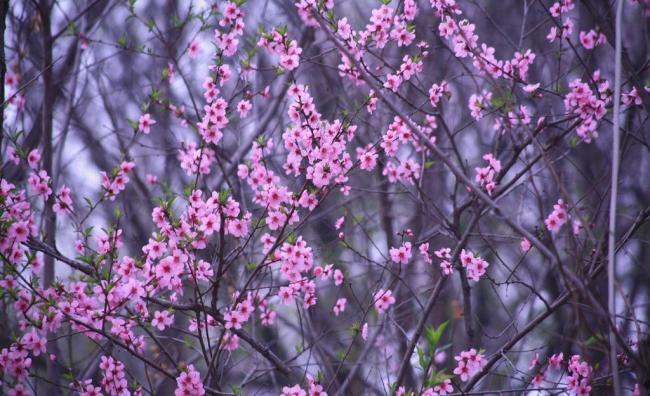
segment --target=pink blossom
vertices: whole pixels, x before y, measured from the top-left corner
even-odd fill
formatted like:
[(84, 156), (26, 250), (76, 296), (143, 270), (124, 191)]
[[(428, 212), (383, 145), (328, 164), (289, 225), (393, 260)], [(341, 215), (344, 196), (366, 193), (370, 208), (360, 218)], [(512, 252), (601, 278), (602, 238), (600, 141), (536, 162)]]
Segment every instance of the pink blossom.
[(165, 328), (170, 326), (173, 322), (174, 316), (169, 313), (169, 311), (154, 311), (154, 317), (152, 321), (152, 325), (158, 329), (158, 330), (163, 331)]
[(333, 308), (333, 313), (337, 316), (341, 313), (345, 311), (345, 308), (347, 303), (347, 299), (345, 298), (339, 298), (336, 302)]
[(344, 276), (342, 272), (338, 269), (337, 268), (334, 272), (334, 282), (336, 286), (337, 286), (341, 285), (344, 281)]
[(367, 322), (363, 324), (361, 328), (361, 336), (364, 341), (366, 341), (368, 337), (368, 324)]
[(138, 123), (138, 129), (145, 134), (149, 134), (152, 125), (156, 124), (156, 122), (151, 116), (149, 113), (145, 113), (139, 118)]
[(181, 373), (179, 377), (176, 378), (177, 387), (175, 391), (175, 396), (179, 396), (192, 395), (201, 396), (205, 394), (205, 392), (201, 378), (199, 372), (195, 370), (194, 366), (190, 364), (185, 371)]
[(487, 361), (483, 355), (479, 353), (473, 348), (462, 352), (454, 358), (458, 363), (457, 367), (453, 371), (453, 373), (459, 376), (461, 381), (464, 382), (468, 381), (471, 377), (480, 372), (487, 363)]
[(389, 309), (391, 305), (393, 305), (396, 301), (392, 294), (392, 291), (390, 290), (379, 289), (374, 295), (373, 300), (374, 298), (374, 305), (379, 314), (382, 314)]
[(39, 150), (35, 149), (31, 151), (30, 152), (27, 157), (27, 161), (31, 169), (36, 169), (38, 168), (41, 157)]
[(252, 103), (248, 100), (242, 100), (238, 102), (237, 107), (237, 111), (238, 111), (241, 118), (245, 118), (249, 115), (248, 114), (252, 108)]
[(390, 249), (390, 255), (393, 262), (400, 264), (408, 264), (411, 257), (411, 246), (412, 246), (410, 242), (405, 242), (402, 246), (398, 248), (394, 248), (394, 247)]
[(554, 209), (552, 213), (545, 219), (545, 224), (548, 230), (552, 232), (552, 233), (556, 233), (568, 220), (567, 208), (562, 199), (559, 199), (556, 205), (554, 205)]
[(200, 45), (198, 39), (193, 39), (188, 46), (187, 52), (190, 59), (195, 59), (198, 54), (200, 50)]
[(548, 358), (548, 362), (550, 367), (557, 369), (559, 369), (563, 361), (563, 353), (558, 353), (560, 354), (555, 354)]

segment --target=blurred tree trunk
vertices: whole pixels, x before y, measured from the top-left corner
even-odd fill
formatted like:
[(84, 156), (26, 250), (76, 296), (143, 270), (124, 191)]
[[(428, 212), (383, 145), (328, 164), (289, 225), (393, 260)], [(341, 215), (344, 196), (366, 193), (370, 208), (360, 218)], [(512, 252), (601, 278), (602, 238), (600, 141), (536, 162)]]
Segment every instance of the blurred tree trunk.
[[(55, 187), (53, 172), (53, 109), (54, 99), (52, 62), (53, 64), (52, 48), (53, 42), (51, 34), (50, 13), (50, 5), (48, 0), (41, 0), (39, 4), (39, 12), (41, 17), (42, 63), (43, 98), (42, 107), (42, 118), (43, 168), (50, 177), (51, 187), (53, 191)], [(55, 239), (56, 227), (56, 216), (52, 208), (54, 202), (54, 190), (46, 202), (43, 214), (45, 234), (45, 242), (50, 246), (56, 247)], [(46, 357), (47, 367), (47, 374), (46, 395), (57, 395), (62, 394), (58, 386), (60, 377), (59, 363)], [(53, 284), (55, 276), (55, 262), (52, 256), (46, 255), (44, 259), (43, 287), (48, 288)], [(48, 341), (47, 354), (53, 354), (61, 358), (57, 347), (56, 336), (54, 340)]]
[(8, 14), (9, 0), (0, 1), (0, 81), (2, 82), (0, 85), (0, 97), (2, 100), (3, 104), (0, 108), (0, 150), (2, 147), (2, 142), (4, 135), (4, 103), (5, 99), (4, 80), (7, 69), (7, 67), (4, 50), (5, 46), (4, 34), (6, 29), (6, 18)]

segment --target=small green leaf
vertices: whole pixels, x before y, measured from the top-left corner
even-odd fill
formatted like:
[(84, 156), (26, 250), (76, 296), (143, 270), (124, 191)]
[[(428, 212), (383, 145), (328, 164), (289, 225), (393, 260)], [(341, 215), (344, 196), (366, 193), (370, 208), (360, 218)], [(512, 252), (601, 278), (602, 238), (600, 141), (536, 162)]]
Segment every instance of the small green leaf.
[(425, 332), (425, 336), (428, 342), (430, 351), (433, 354), (448, 324), (448, 321), (445, 321), (435, 329), (430, 326), (426, 328)]
[(151, 18), (149, 18), (146, 23), (147, 29), (148, 27), (149, 32), (152, 32), (155, 26), (155, 21)]
[(422, 348), (418, 347), (416, 347), (416, 349), (418, 356), (418, 361), (421, 368), (425, 370), (428, 365), (428, 359), (424, 354), (424, 352)]
[(119, 38), (117, 42), (118, 46), (122, 48), (126, 48), (128, 43), (128, 40), (125, 33), (123, 33)]
[(135, 6), (136, 0), (129, 0), (129, 10), (131, 14), (131, 15), (135, 16)]

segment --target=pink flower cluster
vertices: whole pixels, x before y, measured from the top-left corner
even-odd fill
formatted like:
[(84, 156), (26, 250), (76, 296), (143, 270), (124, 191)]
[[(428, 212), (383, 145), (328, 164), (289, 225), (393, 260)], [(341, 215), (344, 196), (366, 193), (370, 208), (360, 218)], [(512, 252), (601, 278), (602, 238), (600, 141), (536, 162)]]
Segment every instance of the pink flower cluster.
[(197, 173), (201, 175), (206, 175), (210, 173), (212, 164), (216, 158), (216, 152), (210, 148), (204, 147), (197, 148), (196, 142), (183, 142), (183, 148), (178, 150), (177, 159), (179, 160), (181, 168), (189, 175), (192, 175)]
[[(0, 352), (0, 374), (7, 374), (19, 382), (25, 381), (29, 373), (29, 370), (32, 364), (32, 360), (29, 356), (29, 351), (25, 346), (22, 341), (19, 343), (14, 343), (8, 348), (3, 348)], [(33, 348), (39, 353), (42, 351), (40, 346)]]
[(432, 84), (429, 91), (429, 99), (433, 107), (437, 107), (438, 103), (439, 103), (443, 96), (447, 95), (447, 96), (451, 95), (449, 89), (448, 82), (443, 81), (439, 84)]
[(489, 266), (489, 263), (483, 259), (479, 257), (474, 256), (474, 254), (463, 249), (460, 255), (460, 262), (462, 266), (466, 269), (468, 278), (474, 281), (479, 281), (481, 276), (485, 275), (487, 267)]
[(345, 311), (347, 300), (346, 298), (338, 298), (333, 308), (333, 312), (335, 316), (339, 316), (339, 314)]
[(568, 220), (567, 206), (562, 199), (559, 199), (553, 207), (553, 212), (545, 219), (545, 223), (548, 230), (554, 233), (558, 231)]
[[(384, 48), (389, 40), (391, 29), (396, 18), (394, 9), (386, 5), (382, 5), (377, 9), (373, 9), (371, 12), (370, 23), (366, 25), (365, 30), (359, 33), (359, 40), (360, 44), (364, 45), (371, 42), (374, 42), (377, 48)], [(395, 34), (394, 37), (399, 38), (400, 35)]]
[(74, 211), (72, 198), (71, 197), (71, 189), (63, 185), (57, 192), (55, 198), (55, 202), (53, 206), (54, 212), (60, 214), (68, 214)]
[(119, 396), (130, 396), (130, 392), (128, 389), (128, 381), (126, 377), (125, 368), (124, 364), (121, 361), (117, 360), (110, 356), (101, 356), (99, 366), (102, 371), (103, 377), (102, 375), (101, 385), (105, 392), (110, 395)]
[(279, 63), (280, 67), (287, 71), (291, 71), (295, 69), (299, 66), (302, 49), (298, 46), (298, 42), (287, 37), (286, 31), (280, 31), (277, 29), (273, 29), (270, 33), (261, 35), (263, 36), (257, 42), (259, 47), (267, 50), (273, 54), (279, 56)]
[(390, 290), (379, 289), (373, 296), (374, 304), (375, 308), (379, 314), (382, 314), (388, 310), (396, 301), (392, 294), (392, 291)]
[(290, 90), (293, 101), (289, 107), (288, 114), (293, 124), (283, 134), (284, 146), (288, 151), (287, 159), (283, 167), (288, 175), (299, 176), (303, 173), (318, 189), (333, 183), (344, 184), (348, 181), (347, 172), (352, 168), (353, 164), (350, 154), (346, 151), (347, 145), (354, 138), (357, 127), (355, 125), (345, 126), (338, 119), (332, 122), (322, 119), (322, 115), (317, 111), (313, 99), (309, 93), (308, 87), (301, 85), (293, 85)]
[(218, 48), (224, 55), (228, 57), (233, 55), (237, 52), (239, 41), (237, 37), (242, 35), (244, 27), (245, 26), (243, 21), (244, 15), (243, 11), (233, 2), (228, 1), (225, 5), (222, 18), (219, 22), (219, 26), (227, 28), (225, 32), (215, 29), (214, 34), (214, 41)]
[(514, 79), (516, 77), (525, 82), (528, 78), (528, 74), (530, 67), (534, 62), (536, 55), (528, 48), (524, 53), (516, 52), (514, 54), (514, 58), (511, 60), (505, 62), (503, 68), (506, 77), (510, 79)]
[(8, 103), (14, 106), (19, 110), (23, 109), (25, 105), (26, 101), (25, 96), (20, 93), (20, 76), (9, 71), (6, 72), (4, 80), (5, 88), (7, 93)]
[(428, 242), (420, 245), (418, 249), (420, 254), (421, 255), (423, 260), (428, 264), (432, 264), (432, 259), (429, 253), (429, 244)]
[[(447, 39), (451, 38), (454, 54), (457, 58), (474, 57), (473, 53), (478, 47), (478, 36), (475, 32), (475, 25), (470, 23), (466, 18), (458, 22), (448, 15), (439, 25), (439, 32), (440, 36)], [(445, 8), (449, 8), (449, 5), (445, 5)]]
[(453, 371), (453, 373), (459, 376), (461, 381), (466, 382), (473, 376), (481, 371), (485, 366), (488, 363), (483, 354), (479, 353), (476, 349), (472, 348), (466, 351), (462, 351), (458, 356), (455, 356), (455, 360), (458, 362), (457, 366)]
[[(633, 87), (629, 92), (625, 93), (622, 94), (622, 102), (627, 106), (637, 105), (638, 106), (642, 105), (642, 99), (636, 87)], [(646, 91), (650, 92), (650, 89), (646, 88)]]
[[(34, 222), (33, 215), (25, 190), (18, 189), (12, 184), (1, 178), (0, 183), (0, 221), (8, 225), (6, 229), (6, 233), (0, 234), (0, 251), (12, 264), (18, 264), (25, 255), (25, 248), (21, 245), (31, 236), (36, 236), (38, 232), (38, 228)], [(4, 281), (13, 284), (13, 281)]]
[(114, 201), (118, 194), (126, 188), (126, 186), (130, 180), (128, 174), (135, 168), (135, 163), (125, 161), (120, 164), (120, 166), (113, 169), (110, 175), (103, 171), (99, 172), (102, 178), (102, 187), (104, 190), (105, 197), (113, 201)]
[[(249, 320), (251, 316), (254, 312), (253, 299), (253, 295), (249, 293), (247, 296), (247, 298), (240, 302), (235, 305), (234, 309), (229, 309), (224, 315), (224, 319), (225, 323), (224, 327), (229, 330), (232, 329), (239, 329)], [(233, 295), (233, 300), (238, 301), (238, 294)]]
[(323, 386), (314, 379), (312, 375), (308, 374), (306, 375), (307, 385), (307, 390), (301, 388), (299, 384), (290, 387), (288, 386), (283, 386), (281, 396), (327, 396), (328, 394), (324, 390)]
[(168, 311), (164, 310), (165, 311), (155, 311), (154, 316), (151, 322), (154, 327), (161, 331), (168, 327), (172, 324), (175, 316)]
[(359, 168), (363, 170), (370, 171), (376, 167), (378, 155), (374, 149), (372, 144), (368, 144), (365, 148), (357, 147), (356, 150), (357, 159), (359, 162)]
[(605, 35), (601, 32), (599, 33), (592, 29), (588, 32), (582, 31), (579, 34), (579, 38), (581, 43), (584, 48), (590, 50), (604, 43), (606, 43), (606, 39)]
[(568, 388), (574, 395), (585, 396), (590, 394), (592, 388), (589, 384), (589, 380), (593, 369), (587, 362), (583, 361), (580, 355), (573, 355), (568, 362), (568, 370), (571, 375), (568, 380)]
[(94, 385), (92, 379), (87, 379), (89, 380), (77, 381), (70, 383), (70, 387), (77, 390), (80, 396), (102, 396), (102, 388)]
[(494, 157), (492, 153), (486, 153), (482, 158), (486, 161), (488, 161), (488, 165), (484, 167), (476, 167), (475, 170), (476, 174), (475, 177), (475, 181), (491, 195), (492, 192), (496, 186), (496, 181), (495, 179), (501, 170), (501, 164), (499, 160)]
[[(601, 98), (597, 97), (588, 84), (583, 82), (579, 79), (575, 79), (569, 85), (571, 91), (564, 97), (564, 105), (567, 113), (578, 115), (581, 121), (576, 130), (579, 137), (586, 143), (590, 143), (592, 139), (597, 138), (598, 134), (596, 130), (598, 126), (598, 121), (603, 118), (606, 113), (606, 101)], [(605, 83), (599, 86), (601, 92), (606, 89), (608, 83)], [(593, 79), (598, 82), (598, 78)], [(598, 72), (595, 77), (599, 76)]]
[(488, 91), (484, 90), (481, 94), (473, 94), (470, 96), (468, 106), (470, 110), (472, 116), (475, 120), (479, 121), (485, 115), (483, 111), (485, 109), (489, 106), (492, 98), (492, 93)]
[(295, 2), (298, 13), (301, 18), (303, 22), (309, 26), (318, 26), (318, 21), (313, 18), (312, 12), (316, 9), (322, 6), (327, 10), (331, 10), (334, 6), (334, 0), (299, 0)]
[(420, 396), (442, 396), (450, 394), (454, 391), (453, 385), (450, 379), (446, 379), (433, 387), (423, 389), (423, 390)]
[(28, 183), (33, 190), (45, 200), (47, 200), (52, 193), (52, 189), (50, 188), (51, 178), (45, 170), (41, 170), (36, 173), (32, 173), (28, 179)]
[[(394, 183), (398, 181), (413, 184), (414, 179), (418, 178), (421, 168), (420, 164), (412, 159), (401, 159), (397, 158), (400, 146), (410, 144), (416, 145), (416, 149), (420, 147), (416, 143), (413, 133), (404, 120), (395, 116), (387, 131), (382, 137), (381, 146), (387, 156), (391, 158), (395, 158), (397, 165), (392, 161), (387, 163), (382, 172), (383, 175), (387, 176), (389, 182)], [(429, 127), (419, 128), (425, 135), (429, 135), (433, 130)], [(435, 144), (435, 137), (430, 139)]]
[(207, 144), (218, 144), (223, 136), (222, 130), (226, 128), (229, 123), (226, 113), (228, 105), (223, 98), (219, 96), (220, 92), (212, 78), (208, 77), (203, 85), (205, 91), (204, 96), (209, 104), (204, 106), (204, 114), (201, 120), (197, 125), (200, 134), (203, 140)]
[(176, 378), (177, 387), (174, 393), (175, 396), (201, 396), (205, 394), (205, 391), (200, 376), (199, 372), (195, 369), (193, 365), (188, 365), (186, 371), (182, 372), (179, 377)]
[[(560, 27), (553, 25), (550, 30), (546, 38), (551, 42), (554, 42), (557, 38), (567, 39), (572, 33), (574, 24), (572, 18), (568, 17), (567, 18), (558, 22)], [(549, 10), (553, 18), (558, 18), (574, 9), (575, 5), (572, 0), (560, 0), (552, 5)]]
[[(312, 250), (302, 238), (303, 237), (299, 237), (294, 243), (285, 242), (276, 254), (276, 258), (280, 263), (280, 272), (283, 278), (291, 282), (288, 286), (280, 287), (278, 294), (282, 302), (286, 305), (290, 304), (297, 295), (301, 292), (303, 293), (304, 306), (307, 308), (316, 304), (317, 300), (315, 293), (315, 282), (303, 276), (302, 273), (310, 270), (313, 266), (313, 255)], [(323, 279), (329, 277), (330, 269), (323, 271), (318, 271)]]
[[(591, 392), (592, 388), (589, 382), (593, 369), (587, 362), (583, 361), (581, 355), (573, 355), (567, 363), (567, 369), (571, 375), (565, 380), (567, 389), (571, 395), (588, 396)], [(548, 359), (548, 367), (553, 370), (560, 370), (564, 361), (564, 357), (563, 353), (551, 355)], [(533, 378), (532, 383), (536, 386), (541, 386), (545, 378), (545, 371), (540, 371)], [(531, 370), (538, 364), (536, 356), (531, 365)]]
[(278, 314), (269, 307), (266, 299), (260, 298), (259, 301), (258, 308), (260, 312), (259, 317), (262, 325), (267, 326), (271, 326), (274, 322)]
[(451, 262), (452, 257), (451, 254), (451, 249), (446, 247), (435, 251), (434, 255), (442, 260), (440, 264), (441, 271), (445, 275), (451, 275), (453, 272), (453, 266)]
[(412, 244), (409, 242), (405, 242), (399, 248), (393, 247), (389, 248), (389, 253), (392, 261), (397, 264), (400, 264), (404, 265), (408, 264), (412, 256)]

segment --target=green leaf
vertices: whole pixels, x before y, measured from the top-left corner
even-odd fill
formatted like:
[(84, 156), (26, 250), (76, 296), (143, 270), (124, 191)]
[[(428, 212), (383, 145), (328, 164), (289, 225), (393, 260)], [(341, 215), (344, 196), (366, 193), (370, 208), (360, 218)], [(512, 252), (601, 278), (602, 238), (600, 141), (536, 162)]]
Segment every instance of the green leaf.
[(431, 387), (444, 382), (446, 379), (450, 379), (453, 377), (447, 374), (446, 374), (444, 370), (437, 372), (434, 370), (426, 381), (426, 385), (427, 387)]
[(127, 37), (125, 33), (123, 33), (119, 38), (117, 42), (118, 46), (124, 48), (126, 48), (128, 43), (128, 41)]
[(431, 326), (427, 327), (425, 331), (425, 337), (429, 345), (430, 352), (433, 354), (448, 324), (448, 321), (446, 321), (441, 324), (435, 329)]
[(132, 129), (137, 130), (138, 128), (138, 121), (136, 120), (127, 119), (127, 121), (132, 128)]
[(158, 101), (160, 97), (160, 91), (156, 90), (158, 89), (153, 89), (150, 95), (151, 100), (156, 101)]
[(131, 15), (135, 16), (135, 6), (136, 0), (129, 0), (129, 10), (131, 14)]
[(77, 28), (75, 23), (74, 22), (70, 22), (67, 27), (66, 32), (66, 33), (70, 35), (74, 35), (77, 31)]
[(87, 204), (89, 208), (92, 208), (93, 207), (93, 203), (92, 202), (89, 198), (85, 197), (83, 198), (86, 203)]
[(222, 204), (226, 204), (227, 202), (227, 200), (230, 194), (230, 190), (228, 189), (222, 189), (219, 194), (219, 202)]
[(173, 15), (172, 18), (172, 23), (175, 28), (179, 28), (183, 26), (183, 20), (176, 15)]
[(500, 107), (504, 105), (504, 98), (501, 96), (495, 96), (497, 97), (493, 97), (492, 102), (493, 107)]
[(425, 370), (428, 365), (428, 359), (424, 354), (424, 352), (422, 348), (418, 347), (416, 347), (416, 349), (418, 356), (418, 361), (421, 368)]
[(148, 27), (149, 32), (152, 32), (155, 26), (155, 21), (151, 18), (149, 18), (146, 23), (147, 29)]

